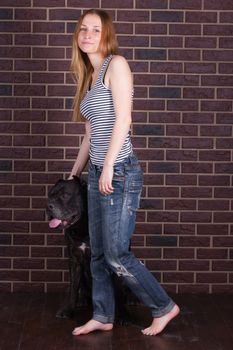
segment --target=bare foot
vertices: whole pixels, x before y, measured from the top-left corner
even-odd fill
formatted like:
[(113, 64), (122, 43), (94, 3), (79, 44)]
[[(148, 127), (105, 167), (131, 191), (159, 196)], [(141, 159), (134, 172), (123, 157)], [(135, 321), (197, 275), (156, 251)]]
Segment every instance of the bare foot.
[(113, 326), (113, 324), (111, 323), (104, 324), (98, 321), (91, 319), (91, 320), (87, 322), (87, 323), (80, 327), (76, 327), (73, 331), (72, 334), (74, 335), (78, 335), (87, 334), (94, 331), (99, 330), (104, 331), (108, 331), (112, 330)]
[(154, 318), (152, 324), (147, 328), (141, 331), (145, 335), (156, 335), (160, 333), (172, 319), (178, 315), (180, 311), (178, 305), (175, 305), (171, 311), (165, 315), (159, 318)]

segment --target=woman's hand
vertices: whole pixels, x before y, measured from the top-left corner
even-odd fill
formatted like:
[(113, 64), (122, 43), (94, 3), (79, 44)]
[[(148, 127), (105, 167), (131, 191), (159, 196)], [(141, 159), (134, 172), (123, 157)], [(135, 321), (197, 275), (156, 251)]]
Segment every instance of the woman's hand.
[(113, 166), (111, 165), (104, 165), (99, 181), (99, 190), (103, 195), (107, 195), (113, 193), (114, 189), (112, 186), (113, 172)]

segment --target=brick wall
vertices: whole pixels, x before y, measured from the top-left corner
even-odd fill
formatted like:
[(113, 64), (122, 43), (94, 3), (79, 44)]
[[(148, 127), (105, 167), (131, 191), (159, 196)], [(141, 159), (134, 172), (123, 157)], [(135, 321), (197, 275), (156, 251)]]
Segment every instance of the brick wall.
[(122, 53), (128, 59), (134, 74), (135, 88), (133, 141), (145, 172), (145, 184), (132, 249), (156, 275), (169, 292), (233, 292), (233, 253), (232, 174), (233, 170), (232, 153), (233, 41), (233, 0), (82, 0), (1, 0), (0, 19), (0, 106), (1, 110), (0, 169), (0, 291), (53, 291), (62, 290), (66, 287), (68, 279), (66, 255), (62, 232), (49, 230), (44, 210), (48, 189), (58, 178), (67, 176), (76, 156), (83, 132), (83, 125), (70, 122), (72, 99), (75, 91), (69, 72), (72, 32), (83, 7), (101, 7), (109, 10), (115, 21)]

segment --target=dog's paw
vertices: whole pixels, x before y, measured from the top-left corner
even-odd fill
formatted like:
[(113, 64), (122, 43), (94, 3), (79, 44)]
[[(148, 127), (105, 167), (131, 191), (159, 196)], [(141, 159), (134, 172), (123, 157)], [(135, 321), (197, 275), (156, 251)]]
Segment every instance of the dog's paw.
[(74, 309), (72, 308), (62, 308), (58, 310), (56, 314), (56, 317), (59, 318), (72, 318), (74, 315)]

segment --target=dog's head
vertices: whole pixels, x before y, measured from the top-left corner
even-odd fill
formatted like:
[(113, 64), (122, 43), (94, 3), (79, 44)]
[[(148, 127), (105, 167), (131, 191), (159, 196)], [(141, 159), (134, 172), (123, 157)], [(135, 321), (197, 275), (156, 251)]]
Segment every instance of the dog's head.
[(55, 185), (49, 191), (46, 209), (46, 213), (49, 220), (49, 224), (50, 228), (58, 228), (65, 229), (76, 223), (81, 217), (86, 209), (86, 182), (80, 180), (78, 177), (74, 176), (72, 180), (65, 180), (61, 179), (57, 181)]

